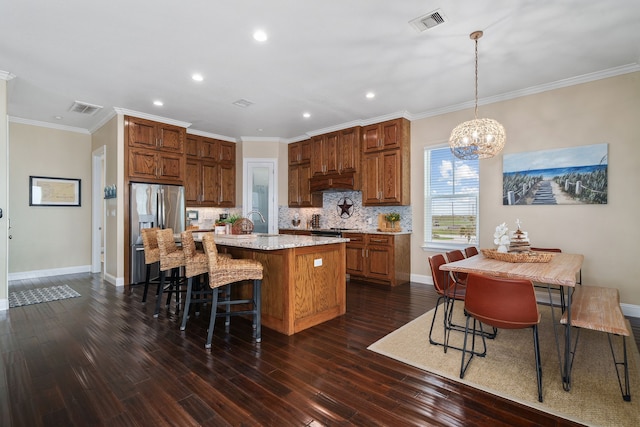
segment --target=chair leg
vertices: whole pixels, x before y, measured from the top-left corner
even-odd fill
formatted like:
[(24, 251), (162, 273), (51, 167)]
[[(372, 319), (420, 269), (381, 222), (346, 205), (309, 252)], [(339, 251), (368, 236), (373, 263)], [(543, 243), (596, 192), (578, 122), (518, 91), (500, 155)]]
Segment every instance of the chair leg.
[(186, 329), (186, 325), (188, 318), (191, 299), (192, 288), (193, 282), (193, 277), (189, 277), (187, 283), (187, 289), (185, 302), (185, 306), (183, 312), (182, 325), (181, 323), (180, 330), (183, 331)]
[(543, 402), (542, 389), (542, 371), (540, 353), (538, 329), (537, 325), (533, 325), (533, 333), (534, 347), (536, 366), (537, 381), (538, 393), (538, 398), (539, 402)]
[(254, 280), (253, 293), (254, 306), (255, 310), (254, 319), (255, 339), (257, 343), (261, 342), (261, 286), (262, 280), (258, 279)]
[(158, 296), (156, 299), (156, 303), (154, 315), (153, 314), (154, 318), (157, 318), (159, 314), (162, 296), (164, 285), (165, 279), (165, 275), (166, 275), (165, 271), (160, 271), (159, 277), (158, 292)]
[(146, 302), (147, 294), (150, 280), (151, 268), (151, 264), (147, 264), (146, 267), (146, 273), (144, 290), (142, 300), (142, 302)]
[(206, 350), (211, 348), (211, 343), (213, 335), (216, 317), (217, 313), (218, 299), (218, 288), (213, 290), (212, 300), (211, 315), (210, 319), (208, 332), (207, 339), (205, 346)]
[[(484, 357), (486, 354), (486, 345), (485, 336), (484, 332), (482, 328), (482, 322), (479, 322), (477, 319), (473, 318), (473, 329), (471, 338), (472, 342), (471, 349), (467, 351), (467, 341), (469, 329), (469, 323), (472, 317), (473, 316), (468, 315), (466, 321), (464, 340), (462, 351), (460, 375), (461, 380), (463, 378), (467, 368), (474, 356)], [(477, 337), (481, 338), (483, 345), (483, 352), (477, 352), (475, 348), (475, 342)], [(465, 363), (466, 353), (470, 353), (469, 359)], [(480, 327), (480, 333), (477, 332), (476, 328), (479, 323)]]

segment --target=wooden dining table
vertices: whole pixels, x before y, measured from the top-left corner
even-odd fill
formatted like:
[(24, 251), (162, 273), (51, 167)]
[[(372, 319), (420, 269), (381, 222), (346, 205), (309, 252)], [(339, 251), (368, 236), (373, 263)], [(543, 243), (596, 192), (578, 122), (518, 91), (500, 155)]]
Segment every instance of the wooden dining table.
[[(549, 262), (514, 263), (490, 258), (480, 254), (459, 261), (443, 264), (439, 269), (445, 272), (482, 274), (506, 278), (519, 279), (527, 279), (537, 283), (547, 285), (548, 288), (553, 285), (559, 286), (559, 291), (565, 294), (566, 302), (567, 322), (564, 337), (564, 352), (558, 351), (560, 362), (563, 387), (568, 392), (571, 387), (571, 356), (570, 352), (571, 346), (571, 297), (573, 289), (576, 285), (578, 275), (582, 267), (584, 256), (580, 254), (554, 253)], [(560, 325), (553, 323), (554, 331), (558, 337), (557, 329)], [(553, 301), (550, 301), (552, 310), (554, 310)]]

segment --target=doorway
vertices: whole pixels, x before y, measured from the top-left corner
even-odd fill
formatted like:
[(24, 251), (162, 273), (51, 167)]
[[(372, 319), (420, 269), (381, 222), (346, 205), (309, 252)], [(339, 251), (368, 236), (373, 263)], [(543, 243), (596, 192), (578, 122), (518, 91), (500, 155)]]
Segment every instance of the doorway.
[(104, 235), (105, 213), (104, 199), (105, 177), (105, 167), (106, 147), (102, 146), (92, 152), (92, 252), (91, 273), (98, 273), (104, 272)]
[(254, 224), (254, 232), (274, 234), (278, 232), (277, 176), (276, 174), (277, 168), (277, 159), (271, 158), (250, 159), (248, 158), (244, 160), (244, 168), (245, 173), (243, 194), (244, 202), (243, 215), (251, 220)]

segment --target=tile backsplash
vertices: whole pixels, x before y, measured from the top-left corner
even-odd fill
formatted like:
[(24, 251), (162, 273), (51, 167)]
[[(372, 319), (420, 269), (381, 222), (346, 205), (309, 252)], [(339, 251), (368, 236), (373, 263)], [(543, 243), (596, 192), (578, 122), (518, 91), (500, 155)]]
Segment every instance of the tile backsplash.
[[(358, 191), (349, 191), (345, 192), (323, 192), (323, 208), (291, 208), (286, 205), (280, 205), (278, 209), (278, 228), (296, 228), (303, 229), (307, 227), (307, 220), (311, 220), (312, 215), (320, 214), (320, 228), (349, 228), (376, 231), (378, 223), (378, 214), (397, 212), (401, 217), (400, 224), (402, 231), (412, 231), (412, 221), (411, 206), (402, 206), (366, 207), (362, 205), (362, 193)], [(198, 219), (188, 222), (192, 225), (197, 225), (202, 229), (212, 229), (220, 214), (242, 215), (242, 206), (234, 208), (187, 208), (188, 211), (198, 211)], [(292, 226), (292, 220), (297, 216), (300, 220), (300, 225), (296, 227)]]
[[(395, 206), (371, 207), (362, 205), (362, 193), (358, 191), (351, 191), (347, 192), (323, 192), (323, 208), (291, 208), (285, 205), (279, 206), (279, 228), (296, 228), (291, 224), (296, 215), (301, 220), (298, 228), (306, 228), (307, 222), (313, 214), (320, 214), (320, 228), (348, 228), (368, 230), (376, 230), (378, 223), (378, 214), (384, 214), (394, 212), (400, 213), (400, 225), (403, 231), (412, 231), (411, 206)], [(353, 207), (348, 208), (351, 203)]]

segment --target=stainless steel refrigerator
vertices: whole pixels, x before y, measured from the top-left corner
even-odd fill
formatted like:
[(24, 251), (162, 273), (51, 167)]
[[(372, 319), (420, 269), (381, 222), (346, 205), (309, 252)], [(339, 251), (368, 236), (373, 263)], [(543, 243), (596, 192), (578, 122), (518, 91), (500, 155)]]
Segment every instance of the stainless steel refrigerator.
[[(145, 282), (146, 266), (144, 260), (144, 252), (141, 231), (144, 228), (156, 227), (173, 229), (174, 233), (181, 233), (185, 227), (185, 215), (184, 186), (137, 183), (130, 183), (130, 228), (131, 232), (130, 241), (131, 245), (130, 256), (130, 284)], [(151, 278), (158, 277), (158, 266), (153, 266), (151, 272)]]

